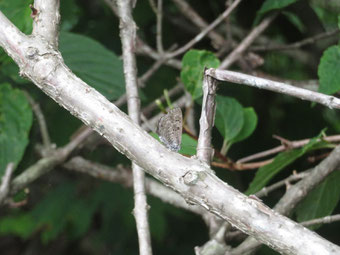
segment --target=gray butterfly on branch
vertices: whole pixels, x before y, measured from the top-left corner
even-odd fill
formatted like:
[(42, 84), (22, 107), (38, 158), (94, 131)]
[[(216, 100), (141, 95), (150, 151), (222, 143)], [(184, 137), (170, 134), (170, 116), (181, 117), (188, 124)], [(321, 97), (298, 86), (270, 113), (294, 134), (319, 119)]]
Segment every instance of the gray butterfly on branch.
[(182, 113), (181, 108), (178, 107), (171, 109), (168, 113), (160, 118), (158, 123), (156, 132), (159, 136), (160, 140), (166, 147), (172, 151), (178, 152), (179, 151), (181, 147), (182, 129)]

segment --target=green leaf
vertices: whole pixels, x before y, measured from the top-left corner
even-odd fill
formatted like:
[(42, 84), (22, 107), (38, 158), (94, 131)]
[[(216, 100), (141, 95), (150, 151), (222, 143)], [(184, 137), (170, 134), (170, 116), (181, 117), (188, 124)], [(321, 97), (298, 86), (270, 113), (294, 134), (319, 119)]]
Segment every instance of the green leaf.
[(257, 172), (254, 179), (251, 183), (247, 191), (246, 190), (246, 194), (253, 194), (260, 190), (261, 189), (277, 174), (285, 167), (287, 166), (303, 155), (302, 150), (300, 149), (298, 150), (292, 150), (281, 153), (276, 156), (273, 162), (260, 168)]
[(247, 107), (249, 108), (243, 108), (244, 123), (243, 124), (242, 128), (236, 137), (235, 137), (230, 141), (233, 143), (235, 143), (244, 140), (250, 136), (254, 131), (257, 125), (257, 117), (256, 113), (252, 107)]
[(9, 77), (14, 83), (19, 84), (26, 84), (31, 83), (31, 81), (27, 79), (22, 78), (19, 74), (19, 68), (17, 64), (10, 58), (8, 56), (8, 59), (7, 59), (2, 63), (0, 71), (2, 76), (5, 77)]
[(122, 62), (116, 55), (94, 40), (85, 36), (75, 34), (66, 32), (62, 32), (60, 35), (60, 40), (59, 47), (66, 64), (74, 73), (91, 86), (92, 86), (110, 100), (113, 100), (118, 98), (125, 92), (123, 70)]
[(279, 10), (288, 6), (294, 3), (299, 0), (266, 0), (262, 5), (259, 11), (258, 10), (254, 21), (255, 26), (256, 25), (256, 23), (257, 25), (264, 15), (271, 11), (278, 10)]
[(0, 223), (0, 234), (5, 235), (6, 235), (10, 234), (19, 236), (24, 239), (25, 239), (29, 238), (31, 234), (35, 231), (36, 227), (36, 225), (33, 218), (28, 214), (21, 214), (17, 215), (13, 215), (1, 218)]
[(286, 16), (286, 17), (301, 33), (305, 33), (307, 29), (306, 28), (306, 27), (301, 20), (299, 16), (292, 12), (284, 11), (281, 13)]
[(90, 226), (92, 219), (94, 213), (96, 208), (96, 204), (90, 203), (89, 202), (82, 199), (77, 199), (73, 201), (72, 200), (72, 205), (67, 213), (67, 217), (69, 222), (70, 222), (69, 230), (70, 232), (71, 238), (78, 238), (86, 232)]
[(80, 17), (81, 11), (78, 5), (75, 0), (69, 0), (67, 1), (61, 1), (60, 4), (60, 14), (62, 18), (61, 20), (60, 29), (63, 31), (68, 31), (72, 29), (78, 22)]
[(269, 11), (278, 10), (286, 7), (296, 2), (298, 0), (266, 0), (262, 5), (260, 9), (257, 13), (257, 15), (262, 15), (269, 12)]
[[(298, 222), (308, 221), (313, 219), (327, 216), (331, 214), (337, 205), (339, 201), (340, 195), (340, 171), (335, 171), (329, 175), (320, 185), (307, 195), (307, 197), (300, 203), (296, 209), (296, 213)], [(322, 225), (311, 225), (310, 228), (315, 229)]]
[(225, 141), (229, 142), (233, 139), (241, 132), (244, 122), (244, 113), (242, 105), (238, 103), (236, 99), (228, 97), (220, 96), (216, 96), (217, 107), (216, 112), (215, 124), (218, 130), (221, 134)]
[(277, 155), (271, 163), (260, 168), (259, 169), (256, 174), (248, 189), (245, 193), (249, 195), (255, 193), (261, 189), (276, 175), (287, 166), (302, 156), (309, 151), (314, 149), (320, 143), (325, 143), (322, 141), (318, 141), (322, 134), (323, 130), (318, 136), (310, 140), (308, 144), (301, 148), (287, 151), (281, 153)]
[(182, 134), (182, 143), (181, 148), (179, 152), (180, 153), (186, 155), (196, 155), (197, 141), (198, 140), (193, 139), (193, 138), (186, 134)]
[[(178, 153), (188, 155), (196, 155), (196, 153), (197, 141), (188, 135), (186, 134), (182, 134), (182, 139), (181, 148)], [(155, 133), (151, 133), (149, 134), (161, 143), (157, 134)]]
[(183, 56), (182, 62), (181, 79), (189, 93), (191, 94), (194, 100), (201, 97), (203, 92), (202, 91), (203, 72), (205, 67), (208, 68), (213, 67), (211, 68), (216, 68), (219, 66), (220, 62), (216, 56), (212, 53), (208, 51), (200, 50), (190, 50)]
[(31, 10), (29, 6), (33, 3), (33, 0), (16, 0), (6, 1), (2, 0), (1, 2), (0, 0), (0, 9), (7, 18), (19, 29), (24, 33), (28, 34), (31, 33), (33, 20), (30, 16), (31, 12)]
[[(33, 3), (33, 0), (17, 0), (7, 1), (3, 0), (1, 1), (0, 2), (0, 9), (3, 14), (20, 30), (24, 33), (29, 35), (32, 31), (33, 23), (33, 21), (31, 17), (30, 18), (31, 10), (28, 6)], [(1, 47), (0, 49), (0, 60), (2, 61), (12, 59), (5, 52)]]
[(29, 141), (29, 133), (32, 123), (32, 112), (28, 102), (22, 91), (12, 88), (9, 84), (5, 83), (6, 84), (0, 84), (0, 177), (2, 176), (8, 163), (12, 162), (18, 164), (22, 158), (26, 147)]
[(44, 230), (41, 233), (41, 238), (43, 243), (45, 244), (54, 239), (64, 230), (67, 224), (67, 213), (70, 209), (74, 201), (75, 197), (75, 187), (68, 183), (66, 183), (61, 185), (56, 189), (48, 193), (35, 207), (32, 211), (31, 214), (34, 219), (36, 223), (36, 227)]
[(320, 80), (319, 92), (327, 94), (333, 94), (340, 90), (340, 74), (339, 70), (340, 62), (340, 46), (335, 45), (330, 47), (324, 52), (319, 65), (318, 70), (319, 82)]
[(82, 235), (89, 227), (94, 213), (98, 203), (92, 203), (87, 200), (78, 198), (76, 195), (76, 185), (73, 183), (63, 183), (54, 190), (48, 193), (35, 207), (31, 213), (37, 228), (42, 228), (41, 237), (43, 242), (46, 243), (58, 237), (58, 235), (67, 230), (71, 237), (72, 238), (76, 238)]

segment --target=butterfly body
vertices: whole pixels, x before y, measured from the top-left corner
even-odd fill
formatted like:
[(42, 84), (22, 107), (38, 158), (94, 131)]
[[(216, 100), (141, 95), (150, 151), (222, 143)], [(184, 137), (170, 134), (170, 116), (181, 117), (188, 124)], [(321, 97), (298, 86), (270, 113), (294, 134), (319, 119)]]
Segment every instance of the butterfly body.
[(161, 117), (158, 123), (157, 129), (156, 131), (161, 141), (166, 147), (172, 151), (179, 151), (181, 146), (182, 130), (182, 112), (180, 108), (176, 106), (176, 108), (169, 110), (169, 112), (165, 115)]

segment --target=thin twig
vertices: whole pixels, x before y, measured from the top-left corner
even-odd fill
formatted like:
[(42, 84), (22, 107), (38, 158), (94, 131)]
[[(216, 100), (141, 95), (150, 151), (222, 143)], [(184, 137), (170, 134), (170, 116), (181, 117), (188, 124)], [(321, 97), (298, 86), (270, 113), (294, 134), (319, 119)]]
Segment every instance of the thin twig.
[[(184, 0), (172, 0), (176, 5), (183, 15), (190, 21), (202, 30), (206, 29), (209, 25), (202, 17), (198, 15), (196, 11)], [(212, 30), (206, 35), (212, 40), (213, 44), (214, 47), (217, 48), (221, 47), (224, 43), (224, 38), (219, 34), (213, 30)]]
[[(135, 52), (139, 54), (143, 54), (148, 56), (156, 60), (164, 59), (164, 56), (159, 54), (144, 42), (141, 38), (136, 35), (136, 45)], [(173, 58), (169, 58), (171, 59), (165, 59), (164, 62), (165, 64), (170, 66), (176, 69), (181, 69), (181, 61), (178, 60)], [(116, 7), (111, 0), (104, 0), (105, 2), (111, 9), (116, 16), (118, 16), (117, 8)], [(151, 6), (154, 12), (157, 13), (157, 10), (153, 1), (154, 0), (149, 0)], [(155, 9), (154, 9), (152, 4), (154, 4)]]
[(231, 6), (227, 9), (216, 19), (207, 27), (190, 41), (186, 44), (173, 52), (165, 54), (166, 58), (173, 58), (183, 53), (189, 49), (194, 45), (200, 41), (211, 31), (227, 17), (230, 15), (230, 14), (237, 6), (241, 1), (242, 0), (235, 0)]
[(141, 38), (137, 37), (137, 42), (136, 53), (149, 56), (150, 57), (156, 60), (162, 59), (166, 59), (164, 61), (164, 63), (178, 70), (181, 70), (182, 66), (181, 61), (174, 58), (170, 58), (166, 56), (168, 54), (161, 55), (156, 51), (146, 44)]
[(10, 191), (10, 195), (14, 195), (14, 194), (28, 185), (37, 179), (44, 174), (51, 170), (56, 166), (65, 161), (70, 154), (85, 140), (92, 131), (91, 129), (85, 129), (81, 132), (74, 138), (65, 146), (56, 150), (48, 156), (44, 157), (31, 166), (25, 170), (19, 175), (12, 180), (11, 185)]
[(318, 103), (326, 106), (330, 108), (335, 108), (340, 109), (340, 99), (333, 96), (329, 96), (324, 94), (300, 88), (290, 85), (261, 78), (236, 72), (229, 71), (210, 68), (205, 73), (217, 79), (222, 81), (226, 81), (243, 85), (246, 85), (262, 89), (273, 91), (278, 93), (293, 96), (305, 100)]
[[(183, 85), (184, 84), (178, 83), (173, 88), (168, 91), (168, 96), (171, 97), (172, 97), (180, 93), (181, 91), (182, 93), (184, 88)], [(158, 107), (154, 99), (154, 101), (150, 103), (150, 104), (143, 108), (142, 112), (147, 116), (149, 116), (152, 112), (153, 111), (157, 109)], [(158, 100), (163, 103), (165, 102), (165, 96), (163, 95), (156, 100)]]
[(143, 88), (145, 84), (151, 77), (162, 65), (165, 61), (165, 59), (159, 59), (141, 76), (138, 80), (139, 87)]
[(29, 102), (36, 117), (37, 118), (41, 134), (41, 136), (44, 148), (48, 150), (52, 149), (51, 148), (51, 142), (45, 118), (43, 113), (41, 109), (39, 104), (35, 102), (35, 101), (30, 95), (28, 92), (24, 91), (24, 93)]
[(0, 187), (0, 205), (2, 205), (8, 194), (10, 189), (10, 183), (13, 172), (15, 168), (14, 169), (15, 165), (13, 162), (11, 162), (7, 164), (4, 175), (3, 175)]
[[(120, 35), (122, 44), (123, 60), (125, 83), (129, 115), (133, 122), (140, 126), (140, 99), (138, 94), (137, 75), (137, 69), (136, 60), (134, 52), (136, 43), (136, 25), (132, 16), (131, 1), (123, 0), (117, 0), (117, 4), (120, 23)], [(148, 207), (145, 191), (145, 174), (142, 168), (133, 162), (132, 165), (133, 175), (134, 197), (135, 204), (134, 207), (133, 212), (136, 222), (139, 244), (139, 254), (144, 255), (152, 255), (150, 229), (148, 219)]]
[(236, 60), (238, 60), (243, 53), (251, 44), (271, 23), (275, 18), (278, 14), (272, 14), (272, 15), (266, 18), (257, 26), (249, 33), (247, 37), (243, 39), (243, 40), (222, 62), (219, 68), (222, 69), (226, 69), (232, 65)]
[(336, 35), (340, 32), (339, 28), (334, 30), (325, 32), (302, 40), (291, 44), (285, 45), (272, 45), (256, 46), (250, 47), (251, 52), (252, 51), (275, 51), (288, 50), (297, 49), (302, 47), (306, 45), (315, 43), (320, 40), (323, 39)]
[(274, 159), (268, 159), (270, 160), (265, 160), (260, 162), (246, 163), (236, 163), (228, 161), (226, 162), (212, 162), (211, 165), (215, 167), (226, 169), (235, 170), (239, 171), (256, 169), (263, 166), (270, 164), (273, 160)]
[(317, 224), (328, 224), (333, 222), (340, 221), (340, 214), (336, 214), (338, 215), (333, 215), (324, 217), (311, 220), (303, 222), (300, 223), (304, 226), (309, 226)]
[[(110, 182), (122, 184), (124, 186), (129, 188), (133, 186), (132, 177), (132, 173), (130, 169), (127, 169), (121, 166), (117, 166), (115, 169), (101, 164), (92, 162), (78, 156), (71, 159), (67, 162), (63, 164), (66, 169), (82, 173), (87, 174), (95, 178), (105, 180)], [(151, 195), (160, 199), (164, 202), (170, 204), (174, 206), (194, 213), (200, 215), (202, 215), (204, 212), (201, 208), (195, 205), (190, 205), (177, 193), (158, 182), (150, 178), (146, 177), (145, 179), (146, 191)]]
[(157, 50), (160, 55), (162, 55), (164, 54), (164, 50), (162, 40), (162, 25), (163, 11), (162, 6), (163, 8), (163, 2), (162, 0), (158, 0), (157, 7), (157, 12), (156, 16), (157, 20), (156, 33), (156, 40)]
[(288, 183), (301, 180), (310, 174), (310, 170), (305, 171), (300, 173), (294, 173), (288, 177), (271, 185), (267, 187), (262, 188), (261, 190), (256, 193), (255, 192), (255, 196), (260, 197), (266, 196), (271, 192), (284, 186)]
[[(240, 159), (235, 163), (243, 163), (251, 161), (256, 159), (261, 158), (278, 153), (286, 150), (287, 148), (286, 146), (282, 145), (281, 145), (274, 148), (261, 152), (254, 154)], [(311, 139), (302, 139), (304, 140), (292, 141), (290, 143), (291, 148), (298, 148), (303, 146), (307, 144), (310, 140)], [(324, 140), (328, 142), (339, 142), (340, 140), (340, 135), (336, 135), (332, 136), (324, 137), (321, 139)]]
[(156, 16), (157, 14), (157, 8), (155, 3), (154, 0), (148, 0), (151, 8), (152, 10), (155, 14)]

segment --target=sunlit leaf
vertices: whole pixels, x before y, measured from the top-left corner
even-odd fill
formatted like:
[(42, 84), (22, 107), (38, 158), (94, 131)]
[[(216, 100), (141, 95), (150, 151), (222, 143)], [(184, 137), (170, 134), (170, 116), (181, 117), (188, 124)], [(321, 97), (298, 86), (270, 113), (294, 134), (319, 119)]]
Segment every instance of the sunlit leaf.
[(257, 123), (257, 117), (256, 113), (252, 107), (247, 107), (249, 108), (243, 108), (244, 122), (242, 128), (236, 137), (235, 137), (230, 141), (233, 143), (235, 143), (243, 140), (249, 137), (254, 131), (256, 127)]
[(7, 1), (4, 0), (0, 1), (0, 9), (3, 14), (12, 22), (13, 22), (15, 26), (23, 32), (27, 34), (31, 33), (32, 29), (33, 20), (30, 15), (31, 15), (31, 10), (29, 6), (33, 3), (33, 0), (15, 0)]
[(340, 74), (339, 70), (340, 62), (340, 46), (331, 46), (324, 52), (319, 65), (318, 70), (319, 82), (320, 80), (319, 92), (327, 94), (333, 94), (340, 90)]
[(240, 133), (244, 123), (244, 114), (242, 105), (235, 99), (233, 98), (221, 96), (216, 96), (217, 107), (216, 112), (215, 124), (217, 128), (223, 137), (225, 141), (230, 141), (236, 137)]
[(220, 63), (217, 57), (212, 53), (208, 51), (200, 50), (190, 50), (183, 56), (182, 62), (181, 79), (185, 86), (185, 87), (194, 99), (201, 97), (203, 93), (202, 90), (203, 72), (205, 67), (208, 68), (212, 67), (213, 68), (217, 68)]

